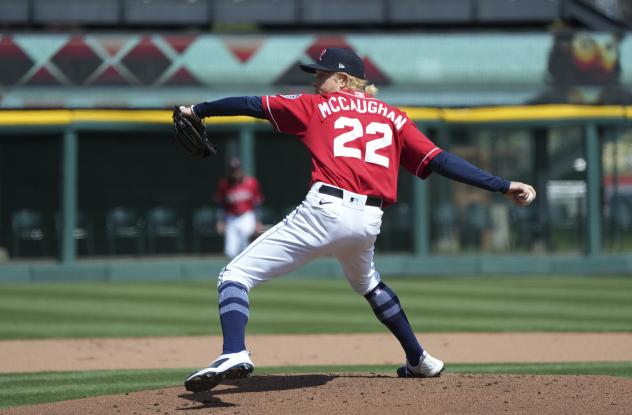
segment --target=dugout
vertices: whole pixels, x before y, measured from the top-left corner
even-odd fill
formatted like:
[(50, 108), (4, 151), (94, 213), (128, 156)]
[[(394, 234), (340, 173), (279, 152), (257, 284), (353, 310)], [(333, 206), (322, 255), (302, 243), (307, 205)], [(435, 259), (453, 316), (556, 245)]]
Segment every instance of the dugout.
[[(274, 133), (267, 123), (247, 118), (214, 118), (208, 125), (223, 151), (214, 160), (191, 160), (173, 143), (169, 111), (55, 110), (50, 111), (0, 111), (0, 190), (1, 200), (0, 245), (8, 250), (8, 258), (0, 267), (0, 278), (23, 279), (79, 274), (98, 279), (124, 278), (130, 275), (191, 277), (212, 275), (223, 263), (220, 237), (210, 232), (199, 236), (194, 217), (201, 208), (212, 207), (212, 192), (229, 156), (241, 156), (247, 170), (260, 178), (266, 198), (265, 222), (276, 223), (303, 198), (309, 176), (309, 154), (294, 138)], [(405, 108), (421, 129), (442, 147), (504, 177), (533, 183), (538, 191), (537, 201), (529, 208), (515, 209), (499, 195), (466, 187), (438, 176), (422, 182), (402, 170), (398, 204), (386, 209), (383, 230), (376, 248), (381, 269), (393, 274), (441, 274), (630, 272), (632, 243), (632, 133), (628, 119), (632, 108), (551, 105), (465, 109)], [(151, 235), (151, 220), (154, 208), (173, 208), (177, 225), (170, 235)], [(127, 230), (116, 237), (112, 248), (112, 215), (115, 208), (127, 208)], [(307, 267), (304, 274), (340, 273), (335, 264), (324, 259)], [(15, 221), (25, 209), (40, 216), (22, 218), (32, 229), (20, 236)], [(24, 126), (23, 119), (36, 120), (37, 125)]]

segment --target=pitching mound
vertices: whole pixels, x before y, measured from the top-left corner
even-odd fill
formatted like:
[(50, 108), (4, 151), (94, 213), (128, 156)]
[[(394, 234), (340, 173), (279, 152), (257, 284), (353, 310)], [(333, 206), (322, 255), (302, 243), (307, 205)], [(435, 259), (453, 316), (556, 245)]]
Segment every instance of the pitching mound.
[(628, 414), (632, 405), (632, 380), (605, 376), (535, 376), (513, 375), (467, 375), (445, 374), (439, 379), (403, 379), (372, 373), (314, 374), (256, 376), (222, 385), (209, 392), (191, 394), (180, 387), (176, 387), (48, 404), (8, 409), (5, 414), (57, 414), (61, 415), (108, 414), (200, 414), (204, 413), (223, 414), (356, 414), (434, 414), (457, 413), (480, 414), (500, 413), (577, 414)]

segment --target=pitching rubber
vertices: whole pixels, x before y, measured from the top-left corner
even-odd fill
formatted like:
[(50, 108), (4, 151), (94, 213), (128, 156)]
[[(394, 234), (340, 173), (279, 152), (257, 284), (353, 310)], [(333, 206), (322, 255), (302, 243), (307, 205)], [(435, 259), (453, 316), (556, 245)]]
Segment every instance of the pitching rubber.
[(196, 392), (201, 392), (209, 390), (213, 388), (226, 379), (237, 379), (246, 378), (250, 376), (254, 370), (254, 366), (247, 363), (240, 363), (220, 373), (208, 372), (186, 380), (184, 386), (187, 391)]

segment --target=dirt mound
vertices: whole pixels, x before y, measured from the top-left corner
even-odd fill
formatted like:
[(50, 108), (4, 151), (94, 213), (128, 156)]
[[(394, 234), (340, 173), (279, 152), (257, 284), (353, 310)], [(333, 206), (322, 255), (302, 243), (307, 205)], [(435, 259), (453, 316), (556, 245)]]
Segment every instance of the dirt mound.
[(508, 413), (569, 414), (627, 414), (632, 406), (632, 380), (605, 376), (537, 376), (515, 375), (468, 375), (446, 374), (437, 379), (402, 379), (374, 373), (350, 373), (346, 374), (304, 374), (256, 376), (222, 385), (211, 391), (202, 393), (190, 393), (179, 387), (152, 390), (126, 394), (88, 398), (57, 403), (7, 409), (5, 414), (57, 414), (61, 415), (82, 414), (199, 414), (203, 413), (276, 415), (291, 414), (420, 414), (468, 413), (473, 414)]

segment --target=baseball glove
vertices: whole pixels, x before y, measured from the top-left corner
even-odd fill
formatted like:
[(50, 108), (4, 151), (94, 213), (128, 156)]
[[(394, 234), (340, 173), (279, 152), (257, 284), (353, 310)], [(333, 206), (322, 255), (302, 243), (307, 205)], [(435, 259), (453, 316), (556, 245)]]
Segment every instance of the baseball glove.
[(192, 157), (206, 158), (217, 153), (217, 146), (209, 140), (204, 122), (200, 119), (183, 114), (179, 107), (175, 106), (173, 112), (174, 133), (177, 141)]

